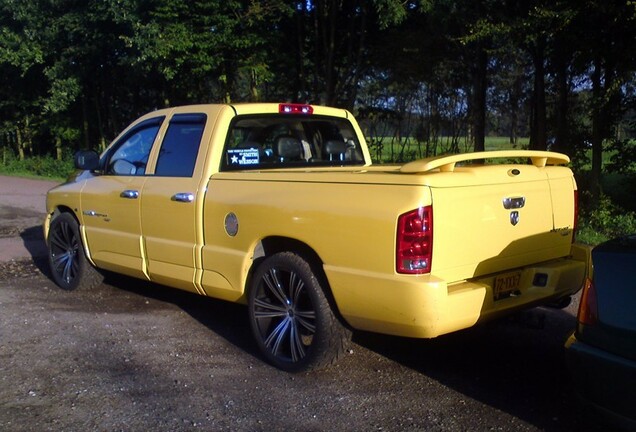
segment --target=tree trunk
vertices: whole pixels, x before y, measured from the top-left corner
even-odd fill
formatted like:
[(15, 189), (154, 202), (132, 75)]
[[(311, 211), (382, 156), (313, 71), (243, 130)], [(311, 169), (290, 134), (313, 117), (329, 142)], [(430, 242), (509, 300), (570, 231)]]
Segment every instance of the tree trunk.
[(365, 52), (366, 40), (366, 33), (365, 29), (367, 25), (368, 7), (368, 2), (362, 1), (360, 7), (359, 35), (356, 39), (356, 24), (357, 20), (350, 20), (349, 39), (349, 53), (350, 65), (353, 69), (351, 79), (348, 83), (345, 93), (347, 97), (344, 108), (353, 111), (357, 97), (358, 84), (363, 71), (362, 70), (363, 60)]
[(555, 78), (557, 95), (556, 110), (556, 119), (554, 146), (550, 150), (563, 151), (567, 151), (573, 148), (570, 142), (568, 123), (569, 121), (569, 101), (570, 85), (568, 68), (571, 61), (570, 53), (568, 55), (568, 50), (561, 39), (557, 39), (553, 63), (555, 68)]
[[(322, 85), (320, 89), (316, 89), (319, 96), (320, 94), (320, 103), (324, 105), (334, 105), (335, 99), (335, 87), (336, 73), (334, 65), (335, 63), (335, 41), (337, 26), (337, 19), (340, 12), (336, 0), (319, 0), (314, 3), (316, 8), (314, 15), (314, 29), (316, 41), (315, 61), (316, 69), (315, 74), (315, 80), (317, 84), (322, 80)], [(321, 74), (319, 78), (316, 74)]]
[(59, 136), (55, 138), (55, 142), (56, 158), (59, 161), (61, 161), (63, 157), (63, 149), (62, 144), (62, 140)]
[(554, 147), (550, 150), (564, 151), (570, 147), (569, 139), (568, 120), (569, 98), (569, 84), (567, 68), (567, 63), (558, 60), (557, 65), (556, 79), (557, 91), (557, 99), (556, 126)]
[(523, 99), (523, 87), (525, 80), (525, 73), (524, 66), (515, 55), (515, 57), (512, 61), (512, 84), (508, 94), (509, 95), (508, 102), (510, 113), (509, 144), (514, 148), (518, 145), (520, 113), (521, 109), (520, 103)]
[(88, 115), (87, 110), (86, 101), (85, 97), (81, 97), (82, 103), (82, 128), (83, 144), (85, 149), (90, 148), (89, 127)]
[(100, 152), (105, 150), (105, 143), (104, 130), (100, 106), (99, 102), (100, 98), (97, 91), (95, 93), (95, 110), (98, 130), (99, 138), (99, 148)]
[(545, 150), (547, 146), (547, 130), (546, 107), (545, 82), (544, 49), (544, 43), (540, 42), (537, 46), (533, 56), (533, 61), (535, 70), (534, 77), (534, 92), (533, 99), (534, 105), (533, 109), (534, 115), (534, 121), (532, 127), (532, 138), (530, 144), (530, 149), (539, 150)]
[(603, 98), (604, 94), (602, 80), (602, 67), (600, 58), (597, 58), (594, 63), (594, 69), (591, 76), (593, 100), (592, 101), (592, 165), (590, 181), (590, 190), (592, 198), (592, 205), (595, 207), (599, 200), (601, 192), (602, 156), (603, 131), (605, 122), (604, 117), (604, 109)]
[(258, 76), (257, 72), (255, 68), (250, 69), (250, 101), (253, 102), (258, 102), (260, 101), (260, 97), (258, 87)]
[(23, 137), (24, 147), (29, 157), (35, 154), (34, 150), (34, 146), (33, 133), (31, 127), (31, 117), (27, 116), (26, 118)]
[(297, 51), (296, 56), (296, 72), (295, 89), (294, 93), (296, 100), (294, 101), (303, 103), (308, 101), (308, 92), (305, 84), (306, 80), (305, 63), (306, 59), (306, 55), (304, 47), (305, 35), (304, 31), (305, 27), (304, 22), (305, 5), (301, 9), (296, 9), (296, 47)]
[(25, 158), (24, 146), (22, 137), (22, 133), (19, 127), (17, 128), (16, 129), (16, 140), (18, 151), (18, 156), (20, 161), (23, 161)]
[(486, 102), (487, 90), (488, 86), (487, 73), (488, 56), (484, 48), (480, 43), (477, 48), (477, 58), (476, 67), (473, 72), (473, 89), (472, 124), (474, 143), (474, 151), (484, 151), (485, 147), (486, 111), (487, 111)]
[(513, 86), (509, 93), (510, 124), (509, 133), (509, 143), (514, 147), (516, 147), (518, 139), (519, 108), (519, 102), (521, 98), (522, 90), (522, 74), (515, 75)]

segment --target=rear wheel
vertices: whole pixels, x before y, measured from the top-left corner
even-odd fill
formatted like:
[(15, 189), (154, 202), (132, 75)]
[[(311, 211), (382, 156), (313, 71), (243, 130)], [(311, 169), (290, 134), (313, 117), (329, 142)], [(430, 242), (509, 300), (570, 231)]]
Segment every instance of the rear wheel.
[(79, 231), (79, 226), (75, 218), (71, 214), (62, 213), (51, 221), (47, 240), (49, 263), (53, 279), (57, 285), (66, 290), (83, 289), (95, 287), (102, 282), (103, 276), (87, 260), (82, 243)]
[(296, 372), (318, 369), (333, 363), (344, 353), (351, 337), (351, 332), (342, 324), (334, 313), (320, 283), (306, 260), (296, 254), (289, 252), (283, 252), (271, 256), (263, 261), (254, 275), (248, 299), (250, 321), (253, 333), (260, 349), (271, 364), (285, 371)]

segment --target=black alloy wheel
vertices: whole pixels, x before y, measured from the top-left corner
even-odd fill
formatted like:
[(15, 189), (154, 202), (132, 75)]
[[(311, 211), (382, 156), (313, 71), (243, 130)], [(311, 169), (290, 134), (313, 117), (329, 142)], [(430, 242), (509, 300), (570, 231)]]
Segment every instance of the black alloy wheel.
[(290, 252), (282, 252), (265, 259), (256, 271), (248, 299), (249, 312), (252, 330), (260, 349), (271, 364), (285, 371), (294, 372), (306, 371), (320, 368), (333, 363), (344, 353), (351, 337), (351, 333), (339, 320), (334, 313), (324, 292), (309, 263), (297, 254)]
[(73, 290), (77, 288), (91, 288), (102, 282), (102, 276), (88, 261), (85, 255), (79, 230), (79, 226), (75, 218), (70, 213), (62, 213), (51, 221), (47, 242), (49, 255), (49, 263), (53, 279), (57, 285), (66, 290)]

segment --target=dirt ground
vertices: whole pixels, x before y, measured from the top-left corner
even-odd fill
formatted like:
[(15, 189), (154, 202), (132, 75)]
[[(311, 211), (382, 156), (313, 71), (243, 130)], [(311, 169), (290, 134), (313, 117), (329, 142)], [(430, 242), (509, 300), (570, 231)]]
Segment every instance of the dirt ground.
[(574, 400), (563, 360), (563, 341), (574, 325), (575, 304), (563, 311), (537, 309), (508, 319), (428, 341), (413, 340), (357, 333), (349, 354), (333, 368), (307, 374), (286, 374), (267, 365), (261, 359), (251, 337), (245, 308), (126, 278), (112, 277), (92, 292), (64, 292), (49, 280), (40, 225), (44, 210), (42, 186), (31, 195), (36, 202), (25, 205), (5, 190), (19, 190), (25, 195), (30, 183), (19, 181), (9, 189), (6, 177), (0, 177), (0, 236), (12, 245), (14, 258), (3, 258), (0, 263), (0, 431), (336, 431), (551, 431), (596, 430)]

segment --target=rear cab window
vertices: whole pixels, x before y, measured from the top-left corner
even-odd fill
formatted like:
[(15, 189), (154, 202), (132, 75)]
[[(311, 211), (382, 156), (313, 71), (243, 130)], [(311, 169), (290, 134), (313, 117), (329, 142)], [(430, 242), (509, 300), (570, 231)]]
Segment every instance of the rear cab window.
[(231, 124), (225, 146), (221, 170), (272, 169), (290, 167), (364, 165), (364, 159), (356, 133), (350, 122), (346, 119), (316, 116), (306, 117), (293, 117), (278, 115), (248, 115), (236, 117)]

